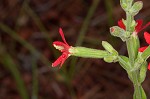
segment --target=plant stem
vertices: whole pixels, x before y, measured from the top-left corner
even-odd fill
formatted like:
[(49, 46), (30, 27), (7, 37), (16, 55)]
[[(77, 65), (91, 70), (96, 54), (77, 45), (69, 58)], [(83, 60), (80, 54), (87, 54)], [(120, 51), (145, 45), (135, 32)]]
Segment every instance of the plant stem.
[(142, 94), (140, 89), (141, 85), (141, 84), (138, 79), (139, 74), (138, 71), (134, 71), (132, 74), (133, 80), (134, 90), (134, 94), (136, 98), (137, 99), (142, 99)]
[[(132, 76), (133, 82), (132, 80), (134, 87), (134, 99), (135, 99), (136, 96), (136, 99), (142, 99), (142, 94), (140, 89), (141, 85), (141, 84), (138, 79), (139, 74), (139, 70), (134, 71), (132, 72)], [(136, 57), (135, 58), (136, 55), (134, 53), (134, 49), (130, 46), (135, 46), (133, 44), (135, 43), (132, 43), (132, 38), (130, 38), (126, 41), (128, 53), (131, 66), (134, 66), (134, 61)], [(126, 27), (126, 31), (132, 33), (132, 30), (131, 32), (130, 28), (133, 18), (132, 14), (131, 16), (127, 11), (126, 14), (126, 20), (127, 22)]]

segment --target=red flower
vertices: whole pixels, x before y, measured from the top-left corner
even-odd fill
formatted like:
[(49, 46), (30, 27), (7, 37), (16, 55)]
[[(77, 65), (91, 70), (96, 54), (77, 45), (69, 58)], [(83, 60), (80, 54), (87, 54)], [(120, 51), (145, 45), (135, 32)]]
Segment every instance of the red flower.
[[(147, 43), (150, 45), (150, 34), (148, 32), (144, 32), (144, 37)], [(148, 46), (143, 47), (139, 48), (139, 52), (143, 52)]]
[[(148, 26), (150, 25), (150, 22), (149, 22), (144, 26), (142, 26), (143, 22), (144, 21), (140, 19), (136, 21), (137, 25), (135, 27), (135, 31), (134, 31), (136, 34), (140, 32), (140, 31), (144, 29)], [(119, 20), (118, 23), (119, 27), (125, 30), (126, 30), (126, 28), (122, 20)]]
[[(147, 43), (150, 45), (150, 34), (148, 32), (144, 32), (144, 37)], [(143, 52), (148, 46), (143, 47), (139, 48), (139, 52)], [(150, 62), (148, 65), (148, 69), (150, 70)]]
[(52, 67), (55, 67), (59, 65), (59, 63), (61, 68), (62, 66), (62, 65), (65, 61), (70, 55), (69, 48), (70, 50), (71, 46), (69, 46), (65, 39), (64, 34), (61, 28), (59, 28), (59, 32), (62, 38), (63, 42), (57, 41), (53, 42), (53, 45), (54, 47), (62, 52), (62, 54), (53, 64), (52, 62)]

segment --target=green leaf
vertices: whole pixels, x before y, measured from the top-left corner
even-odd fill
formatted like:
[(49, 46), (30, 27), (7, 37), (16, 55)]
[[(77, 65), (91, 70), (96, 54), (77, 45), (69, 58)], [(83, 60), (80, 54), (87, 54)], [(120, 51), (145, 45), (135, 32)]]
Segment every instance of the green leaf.
[(147, 99), (144, 89), (141, 87), (143, 86), (140, 87), (142, 91), (142, 99)]
[(148, 65), (146, 61), (144, 64), (143, 63), (140, 69), (140, 73), (139, 80), (141, 84), (145, 79), (147, 70), (147, 65)]
[(142, 51), (141, 57), (145, 60), (147, 60), (150, 56), (150, 44), (144, 51), (143, 53)]
[(120, 65), (127, 71), (129, 71), (131, 67), (129, 60), (129, 58), (125, 56), (119, 56), (118, 59)]

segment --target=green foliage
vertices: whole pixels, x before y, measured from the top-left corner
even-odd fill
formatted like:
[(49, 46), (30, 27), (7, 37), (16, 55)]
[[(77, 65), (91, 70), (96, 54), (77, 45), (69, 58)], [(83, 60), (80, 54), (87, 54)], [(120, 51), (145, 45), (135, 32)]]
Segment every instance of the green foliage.
[(118, 37), (122, 39), (122, 41), (126, 41), (126, 39), (130, 36), (128, 35), (127, 35), (125, 30), (117, 26), (114, 26), (110, 28), (110, 31), (111, 35), (116, 36), (114, 37)]
[(129, 11), (130, 14), (134, 16), (139, 13), (139, 12), (142, 8), (143, 6), (143, 2), (142, 1), (138, 1), (136, 2), (135, 2)]

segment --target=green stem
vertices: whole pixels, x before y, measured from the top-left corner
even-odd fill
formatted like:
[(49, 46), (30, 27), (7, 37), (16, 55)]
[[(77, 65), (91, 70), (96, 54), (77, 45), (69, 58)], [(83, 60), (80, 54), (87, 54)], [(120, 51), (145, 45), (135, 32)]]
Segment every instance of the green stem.
[(138, 79), (139, 73), (139, 71), (134, 71), (132, 74), (133, 81), (134, 89), (134, 94), (136, 98), (134, 99), (142, 99), (142, 98), (141, 87), (140, 89), (141, 85), (141, 84)]
[[(139, 70), (134, 71), (132, 72), (132, 76), (134, 88), (134, 99), (142, 99), (142, 94), (140, 89), (141, 85), (141, 84), (138, 79), (139, 75)], [(129, 57), (129, 59), (131, 66), (134, 66), (135, 58), (136, 58), (136, 54), (134, 54), (134, 50), (135, 52), (134, 48), (130, 47), (132, 46), (136, 46), (132, 44), (135, 44), (133, 43), (132, 42), (132, 38), (130, 38), (126, 41), (128, 53)], [(127, 17), (126, 22), (127, 20), (126, 27), (126, 31), (132, 33), (131, 29), (130, 29), (133, 18), (132, 14), (131, 16), (127, 11), (126, 13), (126, 19)], [(131, 5), (129, 5), (129, 8), (131, 8)]]

